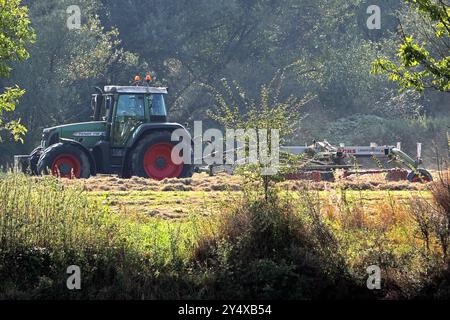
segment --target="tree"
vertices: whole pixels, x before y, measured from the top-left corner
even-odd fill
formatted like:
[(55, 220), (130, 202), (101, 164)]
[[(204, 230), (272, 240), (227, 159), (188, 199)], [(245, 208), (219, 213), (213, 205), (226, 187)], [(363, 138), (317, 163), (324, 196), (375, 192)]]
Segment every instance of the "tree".
[[(268, 84), (262, 85), (258, 99), (251, 98), (235, 80), (230, 84), (226, 79), (222, 79), (224, 93), (210, 86), (203, 84), (209, 91), (215, 101), (215, 110), (209, 110), (210, 117), (227, 129), (242, 129), (247, 134), (248, 130), (267, 130), (266, 133), (270, 133), (272, 137), (276, 129), (279, 140), (275, 147), (271, 141), (265, 141), (268, 136), (256, 134), (256, 162), (240, 165), (238, 171), (244, 178), (244, 185), (261, 182), (265, 200), (275, 194), (273, 185), (282, 180), (286, 174), (291, 172), (295, 167), (291, 166), (299, 159), (286, 155), (283, 163), (279, 163), (278, 159), (271, 159), (268, 164), (260, 160), (268, 154), (273, 155), (276, 148), (293, 134), (298, 127), (300, 116), (300, 109), (316, 97), (310, 93), (301, 98), (283, 92), (283, 82), (289, 70), (297, 74), (312, 74), (317, 71), (300, 60), (279, 70)], [(250, 146), (244, 145), (246, 158), (250, 158)], [(232, 152), (237, 154), (237, 148)], [(245, 139), (251, 137), (240, 137)]]
[(38, 142), (43, 128), (66, 123), (84, 121), (88, 120), (92, 113), (90, 106), (90, 97), (94, 86), (100, 86), (110, 84), (128, 84), (137, 71), (142, 73), (148, 70), (141, 70), (137, 56), (122, 49), (118, 32), (113, 28), (106, 30), (101, 24), (98, 15), (100, 8), (96, 0), (81, 0), (77, 2), (82, 11), (80, 29), (67, 29), (67, 21), (68, 15), (66, 10), (73, 2), (69, 0), (46, 0), (30, 3), (29, 7), (31, 20), (36, 33), (36, 42), (28, 48), (33, 55), (24, 63), (16, 63), (11, 74), (11, 79), (20, 82), (27, 92), (16, 109), (16, 113), (20, 115), (24, 124), (28, 128), (29, 132), (24, 146), (18, 146), (8, 145), (8, 151), (17, 148), (16, 152), (29, 152)]
[(397, 82), (404, 88), (413, 88), (419, 91), (429, 88), (444, 92), (450, 92), (450, 9), (448, 0), (404, 0), (411, 10), (409, 17), (415, 18), (419, 21), (414, 25), (416, 30), (411, 30), (412, 35), (407, 33), (400, 24), (402, 38), (402, 42), (398, 49), (397, 55), (399, 59), (397, 63), (392, 61), (387, 58), (380, 58), (375, 61), (373, 65), (372, 72), (378, 74), (387, 74), (389, 79)]
[[(0, 78), (5, 78), (9, 77), (11, 69), (10, 63), (17, 61), (25, 61), (30, 56), (25, 46), (34, 40), (34, 32), (30, 25), (30, 21), (28, 17), (28, 11), (27, 7), (21, 5), (21, 0), (0, 0)], [(13, 87), (5, 88), (0, 95), (0, 131), (6, 131), (11, 133), (16, 141), (23, 141), (23, 137), (26, 132), (26, 128), (20, 124), (20, 120), (11, 120), (8, 114), (14, 111), (19, 98), (26, 92), (17, 86)]]

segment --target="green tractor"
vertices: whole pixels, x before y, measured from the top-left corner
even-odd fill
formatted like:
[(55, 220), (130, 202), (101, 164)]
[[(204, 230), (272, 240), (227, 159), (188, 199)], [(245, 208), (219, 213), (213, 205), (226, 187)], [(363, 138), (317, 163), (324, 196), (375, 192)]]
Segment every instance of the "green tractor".
[(164, 96), (168, 93), (166, 88), (143, 86), (106, 86), (103, 91), (96, 87), (96, 94), (92, 95), (93, 120), (89, 122), (70, 124), (44, 129), (41, 144), (29, 156), (15, 156), (15, 166), (17, 170), (35, 175), (42, 175), (51, 174), (55, 176), (67, 178), (88, 178), (97, 174), (116, 174), (124, 178), (136, 176), (161, 180), (168, 178), (180, 178), (191, 177), (193, 173), (193, 165), (171, 160), (172, 149), (178, 142), (171, 141), (172, 132), (177, 129), (186, 130), (181, 124), (167, 122), (167, 115)]

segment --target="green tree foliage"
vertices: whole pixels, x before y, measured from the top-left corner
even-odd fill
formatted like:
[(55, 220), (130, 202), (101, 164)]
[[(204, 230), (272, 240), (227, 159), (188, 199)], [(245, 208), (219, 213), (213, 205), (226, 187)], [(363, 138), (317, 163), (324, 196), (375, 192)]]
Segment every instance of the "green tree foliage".
[(399, 61), (394, 63), (391, 59), (381, 58), (375, 61), (372, 72), (387, 74), (390, 80), (396, 81), (404, 88), (413, 88), (422, 92), (425, 88), (430, 88), (441, 91), (450, 92), (450, 86), (450, 3), (445, 0), (405, 0), (413, 11), (411, 15), (419, 16), (421, 20), (420, 26), (413, 34), (407, 34), (402, 30), (403, 41), (399, 47), (397, 55)]
[(90, 108), (90, 96), (94, 87), (114, 83), (128, 84), (134, 73), (145, 67), (139, 64), (138, 56), (122, 49), (118, 30), (113, 28), (106, 30), (102, 25), (98, 14), (102, 8), (98, 1), (92, 0), (85, 0), (77, 2), (81, 10), (81, 29), (68, 29), (67, 20), (70, 15), (65, 11), (74, 2), (67, 0), (47, 0), (30, 3), (30, 17), (33, 26), (36, 31), (36, 42), (29, 47), (30, 57), (25, 63), (15, 63), (11, 82), (20, 82), (27, 92), (22, 99), (16, 111), (29, 131), (26, 139), (27, 145), (23, 148), (13, 145), (4, 145), (7, 150), (19, 148), (13, 152), (26, 154), (39, 142), (41, 134), (43, 128), (66, 123), (82, 121), (89, 121), (92, 112)]
[[(104, 5), (111, 11), (109, 24), (118, 27), (123, 37), (124, 46), (129, 50), (140, 53), (158, 73), (162, 81), (170, 84), (174, 107), (171, 111), (176, 118), (191, 120), (204, 117), (209, 101), (195, 83), (202, 82), (217, 86), (222, 78), (235, 79), (245, 87), (254, 98), (258, 95), (260, 86), (270, 81), (270, 76), (279, 69), (299, 59), (322, 70), (313, 75), (293, 75), (284, 82), (284, 87), (300, 96), (311, 91), (318, 92), (320, 103), (339, 112), (342, 104), (346, 105), (345, 112), (366, 108), (366, 101), (359, 102), (354, 95), (359, 90), (367, 90), (367, 82), (373, 81), (374, 77), (369, 75), (370, 65), (374, 52), (367, 41), (366, 28), (360, 25), (359, 15), (365, 14), (367, 6), (360, 0), (354, 0), (344, 4), (340, 1), (290, 0), (269, 1), (265, 0), (197, 1), (133, 1), (121, 2), (104, 0)], [(134, 19), (122, 19), (123, 14)], [(375, 88), (369, 92), (376, 96)]]
[(285, 139), (294, 133), (298, 126), (301, 115), (301, 108), (314, 98), (313, 94), (308, 94), (302, 98), (292, 95), (282, 98), (285, 93), (282, 89), (283, 83), (287, 72), (291, 69), (298, 73), (314, 73), (315, 69), (305, 65), (302, 61), (297, 61), (278, 71), (269, 83), (261, 86), (260, 94), (258, 100), (251, 98), (237, 81), (233, 81), (231, 85), (226, 79), (221, 79), (225, 93), (224, 94), (208, 85), (204, 85), (214, 97), (216, 108), (215, 110), (210, 110), (209, 115), (217, 122), (227, 128), (242, 129), (274, 129), (279, 130), (281, 139), (285, 142)]
[[(25, 46), (34, 39), (34, 33), (30, 26), (30, 21), (28, 17), (28, 9), (21, 5), (21, 0), (0, 0), (0, 78), (4, 78), (10, 76), (11, 67), (11, 63), (17, 61), (24, 61), (30, 56)], [(0, 95), (0, 131), (6, 131), (11, 133), (16, 141), (23, 141), (23, 137), (26, 132), (26, 128), (20, 124), (20, 120), (11, 120), (9, 116), (15, 109), (19, 99), (25, 92), (17, 87), (5, 88)]]
[[(310, 93), (301, 98), (294, 95), (286, 95), (283, 89), (284, 80), (288, 72), (293, 72), (297, 74), (310, 74), (315, 73), (316, 69), (299, 60), (277, 71), (275, 75), (269, 83), (262, 85), (258, 99), (251, 98), (236, 80), (231, 83), (225, 79), (221, 79), (224, 93), (208, 85), (203, 85), (214, 98), (215, 109), (209, 111), (210, 117), (227, 129), (260, 130), (267, 130), (269, 137), (261, 137), (258, 132), (257, 139), (258, 161), (241, 167), (239, 171), (244, 177), (246, 182), (254, 186), (255, 182), (261, 182), (265, 200), (276, 194), (276, 190), (272, 188), (276, 182), (283, 180), (285, 174), (290, 170), (284, 161), (279, 164), (279, 159), (274, 159), (267, 164), (260, 161), (265, 154), (273, 154), (275, 146), (270, 143), (276, 129), (278, 133), (279, 144), (285, 143), (288, 138), (298, 129), (301, 116), (301, 108), (314, 99), (314, 95)], [(266, 149), (261, 147), (261, 139), (265, 138)], [(285, 161), (296, 161), (292, 157), (288, 157)], [(249, 156), (248, 148), (245, 156)], [(275, 160), (277, 163), (271, 162)]]
[[(206, 115), (212, 104), (207, 89), (199, 84), (205, 83), (215, 88), (221, 87), (223, 78), (234, 80), (244, 88), (248, 99), (259, 100), (262, 86), (268, 83), (277, 70), (299, 60), (312, 72), (287, 72), (283, 81), (283, 99), (289, 96), (304, 97), (310, 92), (318, 98), (303, 108), (302, 119), (296, 134), (289, 136), (286, 143), (303, 144), (318, 138), (339, 141), (352, 135), (351, 131), (341, 137), (342, 130), (330, 131), (329, 128), (339, 128), (356, 113), (363, 118), (377, 116), (381, 122), (368, 121), (357, 122), (362, 126), (376, 126), (372, 128), (356, 128), (365, 132), (376, 132), (383, 121), (398, 115), (399, 124), (406, 125), (411, 118), (417, 119), (427, 115), (431, 125), (436, 118), (449, 117), (446, 99), (441, 95), (424, 92), (417, 98), (409, 94), (397, 93), (396, 86), (385, 78), (370, 74), (372, 63), (377, 55), (395, 62), (395, 54), (391, 48), (397, 48), (398, 30), (402, 30), (420, 44), (425, 42), (427, 33), (418, 30), (433, 30), (422, 22), (422, 16), (403, 7), (403, 0), (397, 0), (381, 3), (382, 15), (382, 30), (369, 30), (366, 26), (368, 5), (374, 4), (369, 0), (229, 0), (225, 1), (213, 0), (81, 0), (74, 3), (68, 0), (29, 1), (30, 18), (37, 35), (37, 42), (27, 48), (32, 56), (25, 62), (13, 61), (10, 80), (0, 79), (0, 85), (7, 87), (19, 83), (27, 92), (20, 101), (15, 113), (29, 130), (24, 146), (13, 144), (0, 145), (0, 163), (10, 158), (13, 153), (29, 153), (38, 142), (41, 130), (45, 127), (72, 122), (87, 121), (91, 115), (89, 103), (93, 87), (108, 84), (129, 84), (136, 73), (144, 74), (151, 70), (155, 85), (166, 85), (171, 89), (167, 102), (170, 120), (184, 123), (202, 119), (206, 126), (215, 124)], [(69, 30), (66, 25), (68, 6), (77, 4), (81, 10), (81, 29)], [(364, 142), (395, 143), (384, 139), (389, 135), (366, 137)], [(433, 58), (445, 48), (436, 44), (430, 53)], [(398, 141), (409, 139), (404, 130), (399, 129)], [(438, 120), (435, 130), (426, 131), (438, 134), (443, 120)], [(427, 142), (437, 138), (430, 133), (421, 142)], [(401, 28), (395, 15), (397, 11), (401, 18)], [(403, 106), (422, 106), (404, 110)], [(427, 41), (428, 47), (435, 43)], [(444, 34), (440, 39), (448, 39)]]

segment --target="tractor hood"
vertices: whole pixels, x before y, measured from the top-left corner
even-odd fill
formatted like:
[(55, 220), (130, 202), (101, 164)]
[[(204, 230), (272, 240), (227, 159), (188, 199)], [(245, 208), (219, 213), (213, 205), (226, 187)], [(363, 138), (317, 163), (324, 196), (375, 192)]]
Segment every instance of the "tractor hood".
[(91, 148), (100, 140), (106, 135), (106, 122), (102, 121), (94, 121), (92, 122), (88, 122), (62, 125), (44, 129), (43, 132), (43, 146), (47, 147), (55, 143), (58, 143), (60, 138), (69, 139), (74, 140), (82, 144), (87, 148)]
[[(69, 124), (52, 127), (44, 129), (42, 133), (49, 133), (57, 131), (59, 133), (63, 135), (68, 134), (76, 134), (79, 136), (83, 136), (93, 134), (98, 136), (100, 132), (101, 133), (105, 133), (100, 129), (103, 129), (105, 125), (105, 121), (94, 121), (92, 122), (88, 122)], [(63, 138), (69, 138), (64, 136), (60, 136)]]

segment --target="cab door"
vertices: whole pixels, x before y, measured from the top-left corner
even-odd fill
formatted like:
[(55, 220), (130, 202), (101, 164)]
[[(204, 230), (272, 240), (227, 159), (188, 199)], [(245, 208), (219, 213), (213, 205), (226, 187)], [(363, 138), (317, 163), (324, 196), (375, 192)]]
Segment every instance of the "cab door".
[(116, 100), (114, 115), (113, 114), (112, 135), (111, 140), (114, 148), (123, 148), (134, 132), (140, 125), (146, 122), (146, 113), (144, 94), (119, 94)]

